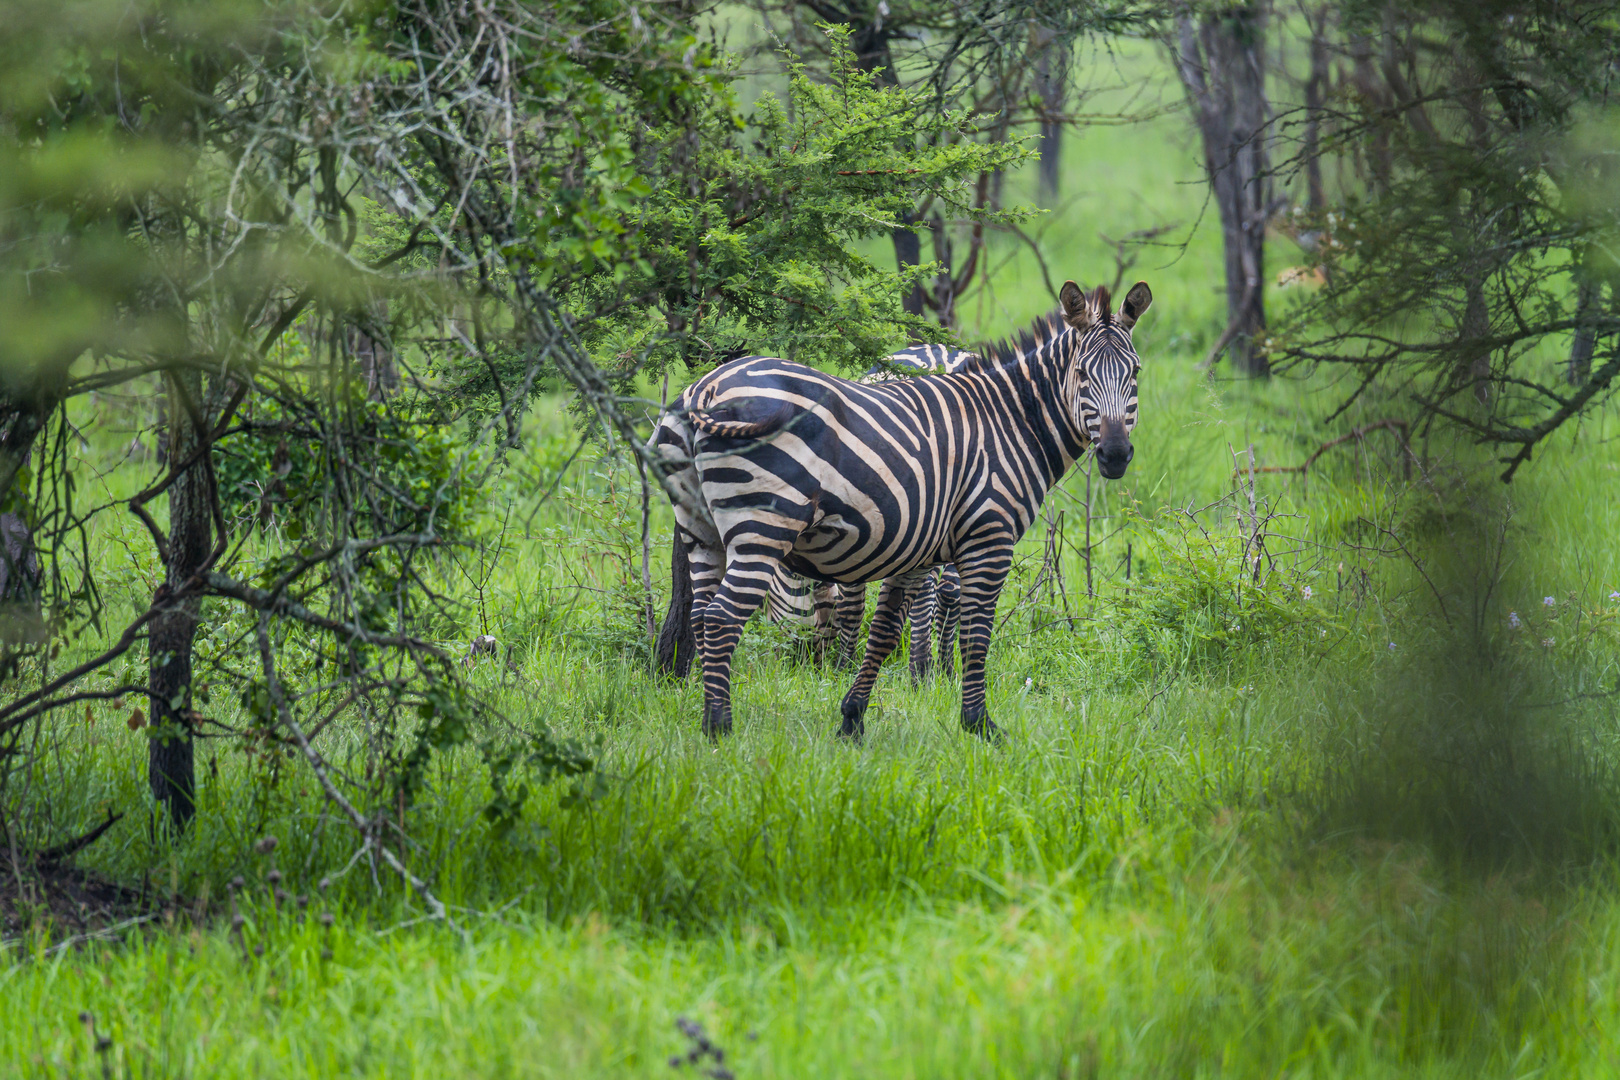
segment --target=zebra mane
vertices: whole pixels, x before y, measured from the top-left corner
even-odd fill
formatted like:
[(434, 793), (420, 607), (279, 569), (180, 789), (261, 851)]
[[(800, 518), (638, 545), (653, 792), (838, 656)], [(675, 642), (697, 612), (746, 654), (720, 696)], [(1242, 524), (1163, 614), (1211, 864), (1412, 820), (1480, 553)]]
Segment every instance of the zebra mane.
[(1016, 361), (1055, 339), (1069, 328), (1060, 310), (1055, 310), (1037, 318), (1030, 327), (1011, 337), (978, 345), (972, 350), (975, 355), (973, 359), (965, 362), (958, 370), (964, 373), (991, 370)]

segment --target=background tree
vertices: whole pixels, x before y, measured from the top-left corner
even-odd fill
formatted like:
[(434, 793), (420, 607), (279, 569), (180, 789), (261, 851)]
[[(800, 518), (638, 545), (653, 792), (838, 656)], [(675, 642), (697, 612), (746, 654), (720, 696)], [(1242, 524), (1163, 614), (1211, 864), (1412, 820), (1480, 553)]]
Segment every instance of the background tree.
[(1617, 29), (1607, 5), (1576, 1), (1541, 5), (1344, 5), (1337, 16), (1345, 39), (1337, 46), (1352, 92), (1336, 98), (1320, 154), (1366, 162), (1367, 187), (1344, 192), (1318, 262), (1331, 270), (1326, 288), (1291, 316), (1278, 355), (1283, 365), (1343, 364), (1360, 375), (1351, 397), (1371, 391), (1408, 400), (1429, 423), (1442, 418), (1472, 440), (1498, 448), (1508, 480), (1550, 434), (1606, 400), (1619, 367), (1613, 243), (1617, 229), (1613, 140), (1601, 118), (1613, 92), (1613, 67), (1591, 58), (1615, 55)]
[(1176, 12), (1170, 50), (1203, 145), (1210, 192), (1222, 228), (1228, 322), (1209, 355), (1209, 363), (1228, 351), (1233, 368), (1246, 375), (1266, 376), (1270, 366), (1261, 342), (1266, 327), (1264, 252), (1266, 228), (1272, 212), (1269, 153), (1271, 113), (1265, 81), (1269, 0), (1243, 4), (1188, 7)]
[[(1066, 77), (1076, 43), (1087, 35), (1124, 32), (1147, 24), (1158, 8), (1135, 0), (1106, 0), (1077, 4), (1031, 0), (990, 10), (955, 0), (755, 0), (768, 31), (782, 35), (804, 57), (828, 57), (817, 28), (821, 23), (846, 28), (858, 70), (872, 72), (881, 84), (915, 89), (936, 113), (964, 109), (983, 118), (972, 137), (985, 142), (1004, 142), (1026, 132), (1039, 133), (1044, 183), (1056, 194), (1062, 127), (1074, 121), (1067, 104), (1075, 89)], [(891, 235), (897, 264), (902, 270), (921, 264), (923, 228), (929, 233), (936, 272), (905, 298), (907, 312), (930, 312), (944, 326), (954, 326), (960, 299), (979, 279), (985, 236), (982, 222), (953, 216), (924, 197), (905, 213)], [(1001, 170), (991, 168), (979, 178), (974, 206), (993, 209), (1001, 204)], [(906, 147), (924, 146), (939, 133), (921, 133), (906, 140)]]

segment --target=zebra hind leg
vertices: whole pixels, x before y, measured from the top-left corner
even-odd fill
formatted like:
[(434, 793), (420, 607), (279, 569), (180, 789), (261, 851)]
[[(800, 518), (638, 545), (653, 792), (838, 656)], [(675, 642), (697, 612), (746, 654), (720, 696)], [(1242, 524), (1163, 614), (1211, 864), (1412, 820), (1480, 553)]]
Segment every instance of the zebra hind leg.
[(817, 584), (813, 591), (813, 612), (812, 655), (813, 663), (818, 667), (824, 664), (830, 651), (835, 648), (839, 628), (836, 615), (837, 592), (835, 586), (827, 584)]
[(854, 668), (856, 660), (856, 650), (861, 626), (865, 613), (866, 586), (862, 584), (838, 585), (835, 616), (837, 645), (836, 662), (840, 668)]
[(959, 575), (954, 564), (946, 564), (941, 570), (938, 588), (938, 601), (936, 611), (939, 671), (943, 677), (952, 678), (955, 673), (955, 657), (960, 627), (960, 604), (961, 592)]
[(885, 580), (880, 589), (878, 602), (869, 632), (866, 653), (853, 685), (842, 701), (840, 709), (842, 719), (839, 735), (857, 740), (864, 736), (864, 717), (880, 666), (899, 643), (905, 606), (920, 577), (916, 574), (907, 574)]
[(731, 659), (746, 621), (767, 599), (766, 585), (774, 568), (762, 565), (763, 559), (736, 560), (727, 565), (723, 553), (698, 546), (691, 553), (694, 600), (693, 624), (702, 663), (705, 701), (703, 732), (713, 740), (732, 731), (731, 686)]
[[(910, 669), (913, 686), (918, 685), (927, 679), (933, 666), (933, 633), (936, 609), (938, 605), (937, 572), (931, 570), (918, 584), (909, 605), (908, 615), (910, 622)], [(941, 639), (942, 650), (946, 643)]]

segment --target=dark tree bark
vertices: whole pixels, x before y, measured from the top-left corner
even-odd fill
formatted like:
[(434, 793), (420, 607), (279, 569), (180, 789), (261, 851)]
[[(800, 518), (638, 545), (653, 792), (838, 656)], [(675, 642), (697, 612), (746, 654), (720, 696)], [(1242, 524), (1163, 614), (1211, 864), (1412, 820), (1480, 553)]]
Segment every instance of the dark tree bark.
[[(168, 490), (169, 518), (164, 580), (153, 599), (163, 609), (150, 623), (149, 655), (150, 733), (147, 779), (155, 799), (167, 809), (174, 830), (183, 833), (195, 811), (195, 779), (193, 753), (192, 658), (199, 613), (196, 599), (165, 603), (163, 599), (205, 566), (212, 545), (211, 499), (206, 466), (200, 460), (179, 475)], [(183, 462), (194, 452), (204, 434), (198, 427), (205, 415), (200, 376), (193, 371), (170, 376), (168, 412), (170, 423), (167, 443), (170, 462)]]
[(673, 542), (671, 575), (672, 587), (670, 604), (656, 640), (655, 651), (656, 666), (659, 673), (685, 679), (689, 673), (696, 646), (691, 617), (693, 594), (691, 586), (688, 550), (677, 529)]
[[(1373, 42), (1368, 35), (1356, 35), (1350, 42), (1350, 53), (1352, 64), (1351, 78), (1357, 92), (1372, 110), (1385, 109), (1389, 104), (1389, 96), (1382, 80), (1377, 76), (1373, 60)], [(1387, 128), (1378, 124), (1373, 130), (1364, 151), (1364, 158), (1370, 177), (1371, 185), (1376, 193), (1388, 192), (1393, 173), (1393, 153)]]
[[(9, 644), (24, 640), (43, 641), (47, 633), (41, 617), (41, 566), (35, 538), (26, 511), (29, 504), (29, 492), (18, 487), (19, 474), (29, 460), (36, 443), (62, 399), (61, 378), (53, 378), (0, 387), (0, 639)], [(44, 364), (41, 369), (65, 373), (68, 364)]]
[(1257, 0), (1219, 13), (1178, 16), (1172, 52), (1204, 145), (1206, 169), (1223, 230), (1229, 323), (1224, 336), (1233, 366), (1244, 374), (1261, 377), (1269, 374), (1269, 362), (1256, 346), (1266, 326), (1264, 302), (1264, 238), (1268, 208), (1268, 157), (1266, 144), (1269, 106), (1265, 88), (1264, 44), (1269, 6), (1267, 0)]
[(1063, 125), (1059, 119), (1064, 109), (1068, 60), (1067, 50), (1054, 45), (1043, 52), (1037, 64), (1036, 81), (1043, 109), (1039, 135), (1039, 177), (1041, 194), (1048, 201), (1055, 201), (1061, 190), (1061, 162)]
[(379, 340), (358, 327), (351, 327), (351, 350), (360, 379), (366, 387), (368, 396), (372, 401), (381, 400), (395, 393), (399, 386), (399, 377), (393, 354), (386, 341)]
[(1327, 37), (1328, 29), (1328, 8), (1324, 5), (1310, 20), (1310, 71), (1304, 90), (1306, 117), (1304, 133), (1304, 153), (1306, 170), (1307, 208), (1313, 217), (1319, 217), (1325, 211), (1326, 201), (1321, 162), (1321, 125), (1326, 96), (1329, 87), (1330, 69)]
[[(919, 233), (912, 227), (898, 227), (892, 230), (892, 240), (898, 268), (917, 267), (920, 263), (921, 239)], [(924, 294), (922, 284), (918, 279), (903, 299), (903, 308), (908, 314), (921, 315), (924, 309)], [(905, 215), (908, 224), (917, 220), (913, 215)]]
[(1571, 386), (1580, 386), (1589, 379), (1598, 336), (1591, 324), (1601, 315), (1602, 284), (1591, 279), (1583, 273), (1578, 278), (1575, 315), (1578, 325), (1572, 340), (1566, 375), (1567, 380)]

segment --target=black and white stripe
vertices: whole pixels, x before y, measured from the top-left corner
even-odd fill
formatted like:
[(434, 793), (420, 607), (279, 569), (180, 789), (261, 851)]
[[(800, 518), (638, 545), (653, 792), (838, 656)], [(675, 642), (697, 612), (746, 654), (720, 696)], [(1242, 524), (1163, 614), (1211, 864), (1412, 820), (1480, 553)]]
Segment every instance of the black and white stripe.
[[(812, 584), (783, 565), (779, 567), (765, 607), (767, 618), (774, 623), (809, 627), (815, 660), (822, 660), (829, 646), (835, 643), (839, 664), (853, 666), (860, 627), (865, 615), (866, 586), (862, 584)], [(939, 640), (939, 670), (948, 677), (954, 673), (954, 655), (959, 623), (959, 580), (954, 565), (946, 564), (930, 571), (915, 587), (903, 615), (902, 632), (906, 621), (911, 625), (910, 662), (914, 683), (927, 678), (934, 665), (933, 641)], [(981, 359), (978, 354), (944, 345), (923, 343), (896, 352), (863, 375), (859, 381), (872, 384), (920, 375), (958, 371)]]
[(1045, 495), (1090, 444), (1104, 477), (1122, 477), (1132, 456), (1138, 362), (1129, 331), (1152, 301), (1145, 282), (1132, 287), (1116, 315), (1105, 287), (1087, 295), (1069, 281), (1060, 293), (1061, 313), (957, 372), (862, 384), (771, 357), (746, 357), (721, 366), (688, 388), (654, 433), (653, 444), (685, 467), (677, 481), (702, 501), (708, 522), (677, 505), (677, 523), (689, 543), (694, 626), (705, 682), (704, 730), (713, 736), (731, 730), (731, 657), (746, 619), (765, 602), (780, 566), (812, 580), (846, 585), (883, 581), (863, 662), (841, 708), (841, 733), (858, 737), (879, 666), (898, 641), (901, 613), (915, 586), (935, 567), (954, 562), (961, 581), (963, 727), (986, 736), (996, 731), (985, 711), (985, 662), (995, 605), (1010, 568), (1014, 545), (1034, 520)]

